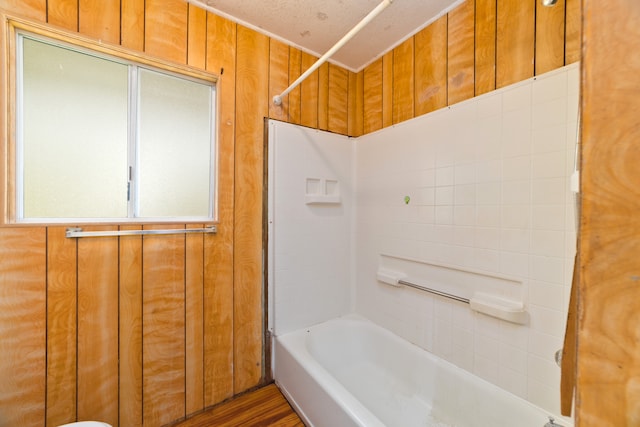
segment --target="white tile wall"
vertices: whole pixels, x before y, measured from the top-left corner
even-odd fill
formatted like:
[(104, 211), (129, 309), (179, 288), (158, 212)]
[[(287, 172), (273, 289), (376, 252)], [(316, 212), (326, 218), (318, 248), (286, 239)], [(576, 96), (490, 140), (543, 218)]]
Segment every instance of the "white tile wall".
[[(559, 370), (552, 357), (562, 345), (575, 249), (575, 203), (567, 181), (573, 169), (580, 70), (576, 64), (353, 140), (271, 121), (288, 140), (269, 153), (276, 156), (275, 181), (270, 183), (271, 211), (278, 214), (270, 229), (272, 247), (270, 275), (271, 320), (280, 334), (354, 310), (410, 341), (554, 413), (559, 413)], [(517, 325), (473, 312), (466, 305), (407, 288), (390, 287), (375, 280), (381, 253), (511, 276), (523, 282), (522, 297), (531, 318), (527, 325)], [(311, 207), (303, 203), (304, 179), (312, 175), (317, 178), (335, 177), (340, 183), (344, 202), (340, 206)]]
[[(554, 413), (559, 413), (559, 369), (553, 360), (554, 354), (562, 345), (576, 237), (574, 200), (568, 186), (568, 177), (573, 170), (579, 82), (578, 65), (570, 66), (360, 138), (356, 144), (356, 211), (355, 244), (356, 262), (355, 305), (358, 312), (432, 352)], [(466, 305), (405, 288), (389, 288), (374, 279), (381, 253), (482, 270), (517, 277), (524, 285), (523, 296), (531, 321), (524, 327), (471, 312)], [(401, 201), (406, 194), (412, 198), (408, 206)]]

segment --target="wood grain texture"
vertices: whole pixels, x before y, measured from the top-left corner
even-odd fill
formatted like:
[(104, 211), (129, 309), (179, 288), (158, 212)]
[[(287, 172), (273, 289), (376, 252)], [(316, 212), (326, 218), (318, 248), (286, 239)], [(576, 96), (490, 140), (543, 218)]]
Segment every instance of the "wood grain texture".
[(587, 0), (584, 4), (585, 17), (581, 91), (582, 95), (581, 213), (579, 243), (580, 275), (578, 327), (577, 422), (579, 426), (640, 426), (640, 342), (638, 335), (640, 320), (639, 254), (640, 216), (640, 177), (638, 173), (640, 129), (638, 125), (637, 103), (640, 93), (637, 77), (640, 72), (640, 62), (629, 57), (640, 38), (640, 6), (635, 2), (620, 0), (605, 2)]
[(451, 105), (474, 97), (475, 91), (475, 0), (466, 0), (461, 5), (448, 13), (448, 19), (447, 76), (447, 104)]
[[(301, 84), (301, 125), (313, 128), (318, 127), (318, 105), (319, 73), (317, 69), (306, 78)], [(316, 62), (317, 58), (302, 51), (301, 58), (301, 70), (303, 74), (305, 72)]]
[(479, 95), (495, 90), (496, 84), (496, 0), (475, 0), (475, 95)]
[(207, 70), (218, 72), (223, 68), (218, 85), (220, 123), (218, 149), (218, 196), (217, 201), (218, 231), (215, 236), (205, 235), (204, 246), (204, 296), (205, 300), (204, 313), (204, 394), (205, 406), (210, 406), (233, 396), (233, 292), (234, 208), (235, 186), (234, 182), (235, 164), (235, 115), (236, 49), (237, 27), (235, 23), (208, 13), (208, 40), (213, 41), (208, 43)]
[[(104, 237), (91, 239), (79, 239), (77, 246), (78, 268), (77, 277), (78, 297), (77, 328), (78, 339), (77, 360), (77, 392), (78, 396), (77, 415), (79, 420), (99, 419), (114, 426), (118, 425), (118, 252), (118, 237)], [(116, 227), (82, 227), (86, 231), (103, 230), (116, 230)]]
[(43, 22), (45, 22), (47, 17), (46, 13), (47, 7), (47, 0), (3, 0), (1, 9), (8, 11), (17, 16)]
[(383, 59), (381, 58), (366, 67), (363, 72), (364, 78), (364, 112), (363, 129), (365, 134), (381, 129), (383, 125)]
[(105, 0), (97, 2), (93, 0), (78, 0), (78, 11), (79, 31), (83, 34), (99, 40), (113, 44), (120, 44), (120, 0)]
[(329, 63), (326, 62), (318, 68), (318, 92), (317, 127), (321, 130), (328, 130), (329, 108)]
[(496, 53), (496, 89), (533, 77), (534, 73), (535, 27), (535, 0), (502, 0), (497, 3), (497, 30)]
[(556, 4), (552, 7), (536, 6), (535, 57), (535, 74), (539, 75), (563, 66), (565, 54), (565, 0), (558, 0)]
[(415, 90), (416, 108), (415, 115), (421, 115), (445, 107), (447, 103), (447, 20), (447, 16), (443, 16), (415, 35), (416, 55), (416, 62), (415, 66), (416, 74)]
[(349, 72), (348, 93), (348, 109), (349, 113), (348, 122), (348, 127), (347, 132), (349, 136), (359, 136), (363, 134), (364, 107), (363, 103), (364, 95), (364, 70), (357, 73)]
[(274, 383), (257, 390), (250, 392), (176, 425), (175, 427), (204, 427), (215, 426), (219, 427), (256, 426), (303, 427), (305, 426), (278, 389)]
[[(142, 374), (142, 266), (142, 236), (121, 236), (119, 240), (119, 349), (120, 357), (119, 378), (119, 420), (121, 426), (139, 426), (143, 425), (142, 410), (142, 389), (143, 385)], [(120, 226), (120, 230), (141, 230), (141, 226), (131, 225), (133, 226)]]
[(327, 129), (331, 132), (338, 133), (344, 135), (348, 134), (348, 87), (349, 79), (347, 70), (329, 63), (328, 90), (328, 110), (327, 114), (328, 118)]
[(273, 102), (273, 97), (283, 92), (289, 86), (289, 48), (286, 44), (270, 38), (269, 61), (269, 92), (268, 96), (269, 114), (269, 118), (286, 121), (289, 115), (289, 95), (285, 96), (282, 101), (282, 105), (278, 106)]
[(46, 231), (42, 226), (28, 228), (0, 228), (0, 355), (0, 416), (0, 426), (5, 427), (23, 426), (28, 427), (38, 427), (45, 424), (46, 338)]
[[(290, 92), (288, 96), (289, 108), (289, 115), (288, 119), (289, 123), (300, 124), (301, 120), (301, 89), (300, 85)], [(302, 53), (298, 48), (289, 47), (289, 85), (293, 83), (302, 73), (301, 68)]]
[(47, 23), (72, 31), (78, 31), (78, 0), (47, 0)]
[(579, 61), (581, 57), (581, 43), (582, 9), (581, 11), (582, 4), (581, 0), (566, 0), (565, 7), (565, 64), (567, 65)]
[(77, 357), (77, 304), (76, 239), (70, 239), (65, 237), (66, 227), (48, 227), (47, 232), (47, 398), (46, 417), (47, 425), (60, 425), (76, 421), (76, 388), (77, 378), (76, 373)]
[[(143, 425), (160, 426), (169, 423), (185, 416), (185, 235), (148, 235), (143, 237), (143, 395)], [(144, 229), (163, 228), (183, 228), (178, 226), (154, 225)]]
[(263, 350), (262, 338), (263, 334), (262, 289), (262, 207), (264, 139), (263, 119), (268, 113), (267, 97), (268, 89), (269, 38), (243, 27), (239, 26), (237, 39), (236, 142), (234, 257), (234, 392), (238, 393), (258, 384), (263, 374), (262, 354)]
[[(186, 393), (186, 415), (200, 411), (205, 407), (204, 402), (204, 323), (204, 234), (189, 234), (184, 237), (186, 241), (185, 258), (185, 308), (186, 312), (185, 323), (186, 364), (185, 369)], [(205, 224), (190, 224), (185, 228), (202, 228)]]
[(413, 118), (415, 113), (414, 106), (414, 84), (415, 80), (414, 71), (414, 37), (411, 37), (393, 49), (393, 123), (395, 124)]
[(383, 127), (387, 127), (393, 125), (393, 51), (391, 51), (384, 55), (383, 56), (383, 67), (382, 82), (383, 86), (382, 91), (382, 113)]
[(135, 50), (140, 52), (144, 51), (144, 39), (145, 7), (144, 9), (145, 0), (121, 0), (121, 39), (120, 43), (124, 47)]
[(169, 61), (185, 64), (187, 60), (187, 54), (186, 50), (187, 42), (187, 34), (188, 4), (181, 0), (145, 0), (145, 53)]
[(579, 261), (576, 256), (574, 263), (566, 324), (562, 350), (560, 390), (560, 410), (562, 415), (567, 416), (572, 416), (572, 410), (575, 394), (577, 359), (577, 322), (579, 275)]
[(188, 21), (187, 44), (187, 65), (194, 67), (204, 69), (206, 60), (206, 49), (207, 43), (206, 39), (207, 29), (207, 22), (206, 24), (207, 15), (206, 11), (191, 4), (188, 4)]

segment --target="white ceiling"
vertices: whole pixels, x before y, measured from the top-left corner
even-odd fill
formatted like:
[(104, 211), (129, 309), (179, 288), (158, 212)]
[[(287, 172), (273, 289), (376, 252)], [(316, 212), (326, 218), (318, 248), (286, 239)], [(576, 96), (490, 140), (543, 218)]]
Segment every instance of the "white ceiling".
[[(266, 34), (317, 56), (321, 56), (326, 52), (382, 1), (380, 0), (186, 0), (212, 12)], [(393, 2), (337, 52), (333, 56), (330, 61), (357, 72), (443, 14), (460, 4), (463, 0), (393, 0)]]

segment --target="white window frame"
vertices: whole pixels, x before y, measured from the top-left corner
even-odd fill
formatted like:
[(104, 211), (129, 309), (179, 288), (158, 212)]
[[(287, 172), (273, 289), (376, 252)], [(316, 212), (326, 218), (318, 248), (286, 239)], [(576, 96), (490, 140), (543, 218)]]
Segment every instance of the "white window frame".
[[(5, 222), (30, 224), (55, 223), (73, 224), (84, 223), (218, 223), (218, 190), (217, 186), (219, 169), (218, 158), (218, 116), (217, 77), (209, 73), (183, 66), (152, 59), (116, 46), (109, 46), (72, 34), (68, 34), (40, 25), (9, 19), (8, 39), (11, 73), (8, 87), (14, 86), (8, 101), (10, 113), (14, 106), (13, 117), (9, 113), (7, 123), (9, 135), (15, 135), (8, 140), (7, 172), (5, 186)], [(22, 152), (23, 142), (21, 112), (22, 107), (21, 78), (22, 39), (28, 38), (122, 64), (129, 68), (128, 103), (128, 163), (127, 168), (131, 173), (127, 217), (104, 218), (23, 218), (23, 159)], [(210, 107), (211, 144), (209, 165), (209, 211), (207, 216), (141, 217), (137, 216), (138, 190), (136, 185), (139, 170), (138, 163), (137, 118), (138, 114), (137, 101), (138, 94), (137, 79), (139, 69), (145, 69), (171, 76), (204, 84), (211, 88)]]

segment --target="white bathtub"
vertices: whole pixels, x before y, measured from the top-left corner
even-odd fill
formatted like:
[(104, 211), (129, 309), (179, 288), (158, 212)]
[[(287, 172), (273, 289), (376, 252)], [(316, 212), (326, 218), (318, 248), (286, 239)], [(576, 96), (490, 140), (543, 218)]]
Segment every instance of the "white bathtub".
[[(275, 381), (308, 425), (318, 427), (393, 427), (433, 426), (484, 427), (494, 426), (543, 427), (548, 421), (548, 413), (526, 401), (427, 352), (363, 318), (352, 315), (336, 319), (302, 330), (275, 337)], [(570, 426), (564, 419), (559, 425)]]

